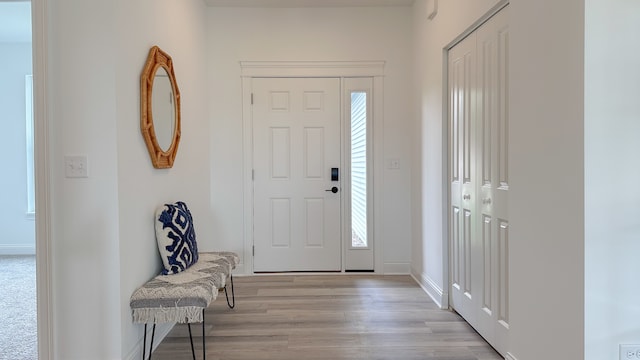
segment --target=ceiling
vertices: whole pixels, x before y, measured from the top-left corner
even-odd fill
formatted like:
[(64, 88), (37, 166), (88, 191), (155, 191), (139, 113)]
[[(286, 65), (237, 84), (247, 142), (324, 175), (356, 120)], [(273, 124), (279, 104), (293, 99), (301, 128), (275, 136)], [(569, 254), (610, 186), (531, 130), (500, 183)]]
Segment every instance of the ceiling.
[(26, 1), (15, 2), (13, 1), (0, 1), (0, 42), (31, 42), (31, 9), (30, 2)]
[(208, 6), (217, 7), (360, 7), (383, 6), (409, 6), (413, 4), (415, 0), (204, 0)]
[[(411, 6), (415, 0), (204, 0), (207, 5), (213, 7), (322, 7), (360, 7), (383, 6)], [(30, 1), (8, 0), (0, 0), (0, 42), (30, 42), (32, 37), (31, 34), (31, 16)]]

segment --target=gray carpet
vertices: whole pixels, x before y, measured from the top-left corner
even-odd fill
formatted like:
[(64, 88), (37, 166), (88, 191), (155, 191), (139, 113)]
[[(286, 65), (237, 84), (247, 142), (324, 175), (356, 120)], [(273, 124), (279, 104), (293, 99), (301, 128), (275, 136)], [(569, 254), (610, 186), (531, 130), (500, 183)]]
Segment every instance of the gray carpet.
[(0, 360), (37, 360), (37, 340), (36, 291), (36, 279), (35, 256), (0, 256)]

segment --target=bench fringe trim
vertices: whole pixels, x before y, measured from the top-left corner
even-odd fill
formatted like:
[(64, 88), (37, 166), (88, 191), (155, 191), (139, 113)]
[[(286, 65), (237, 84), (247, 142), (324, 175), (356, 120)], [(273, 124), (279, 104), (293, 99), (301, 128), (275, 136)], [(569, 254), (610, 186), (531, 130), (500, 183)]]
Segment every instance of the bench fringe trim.
[(170, 323), (174, 322), (181, 323), (199, 323), (203, 321), (203, 308), (195, 306), (189, 306), (185, 307), (174, 307), (134, 308), (133, 311), (133, 323)]

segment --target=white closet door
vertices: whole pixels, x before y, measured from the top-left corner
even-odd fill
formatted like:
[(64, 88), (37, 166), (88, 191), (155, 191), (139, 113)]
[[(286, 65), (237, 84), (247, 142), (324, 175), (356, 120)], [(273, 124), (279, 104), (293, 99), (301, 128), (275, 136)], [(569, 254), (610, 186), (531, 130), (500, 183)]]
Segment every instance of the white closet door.
[(459, 313), (495, 348), (504, 355), (507, 351), (509, 322), (508, 309), (508, 247), (509, 221), (507, 205), (509, 182), (507, 162), (508, 156), (508, 8), (504, 8), (448, 52), (449, 75), (450, 182), (451, 198), (450, 202), (451, 306)]
[(478, 186), (479, 245), (481, 245), (482, 285), (477, 322), (477, 329), (495, 348), (504, 353), (507, 345), (509, 324), (508, 307), (508, 261), (509, 221), (507, 201), (509, 188), (508, 157), (508, 59), (508, 7), (497, 14), (477, 30), (478, 72), (477, 126), (478, 152), (477, 162)]
[(476, 216), (475, 212), (476, 188), (475, 182), (476, 174), (475, 108), (475, 87), (476, 73), (475, 34), (472, 34), (449, 51), (449, 80), (450, 168), (451, 207), (450, 213), (451, 255), (451, 305), (471, 324), (475, 324), (475, 293), (478, 269), (474, 269), (475, 262), (473, 254), (478, 252), (473, 249), (476, 230)]

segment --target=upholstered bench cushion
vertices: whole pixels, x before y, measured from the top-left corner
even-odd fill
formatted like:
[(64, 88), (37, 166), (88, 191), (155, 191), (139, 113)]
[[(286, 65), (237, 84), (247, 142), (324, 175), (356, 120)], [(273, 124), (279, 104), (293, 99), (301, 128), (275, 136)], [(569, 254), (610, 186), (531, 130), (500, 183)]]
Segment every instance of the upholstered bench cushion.
[(177, 274), (157, 276), (136, 290), (131, 297), (130, 303), (134, 323), (161, 323), (172, 322), (185, 323), (202, 322), (202, 310), (208, 307), (212, 301), (216, 299), (219, 289), (224, 288), (226, 284), (226, 280), (239, 262), (239, 258), (237, 254), (230, 252), (214, 252), (208, 253), (204, 252), (199, 255), (199, 260), (189, 268)]

